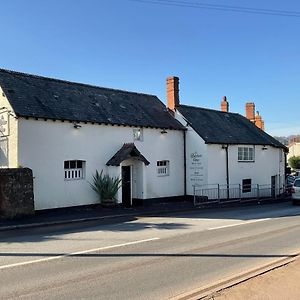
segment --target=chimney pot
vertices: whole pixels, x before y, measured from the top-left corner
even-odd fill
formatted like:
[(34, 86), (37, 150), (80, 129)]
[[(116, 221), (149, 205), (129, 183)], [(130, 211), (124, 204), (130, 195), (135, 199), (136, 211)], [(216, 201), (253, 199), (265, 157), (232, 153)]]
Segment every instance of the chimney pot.
[(262, 118), (259, 113), (259, 111), (257, 111), (255, 118), (255, 125), (262, 130), (264, 130), (264, 122)]
[(179, 106), (179, 78), (174, 76), (172, 76), (167, 78), (167, 106), (169, 110), (175, 111), (175, 108)]
[(252, 122), (255, 122), (255, 104), (253, 102), (249, 102), (247, 103), (246, 104), (246, 118)]
[(225, 95), (222, 99), (221, 106), (221, 111), (226, 112), (230, 111), (229, 110), (229, 104), (227, 100), (227, 98)]

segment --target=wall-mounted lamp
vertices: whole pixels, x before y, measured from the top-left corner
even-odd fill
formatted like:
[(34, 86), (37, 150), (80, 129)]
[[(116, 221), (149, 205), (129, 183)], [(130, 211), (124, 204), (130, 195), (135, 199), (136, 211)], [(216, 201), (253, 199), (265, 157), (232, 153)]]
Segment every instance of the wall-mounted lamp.
[(81, 128), (82, 126), (79, 124), (75, 122), (74, 121), (73, 126), (76, 130), (77, 129)]
[(168, 133), (164, 128), (161, 132), (161, 134), (165, 134)]
[(268, 149), (267, 146), (264, 145), (262, 148), (262, 150), (267, 150)]

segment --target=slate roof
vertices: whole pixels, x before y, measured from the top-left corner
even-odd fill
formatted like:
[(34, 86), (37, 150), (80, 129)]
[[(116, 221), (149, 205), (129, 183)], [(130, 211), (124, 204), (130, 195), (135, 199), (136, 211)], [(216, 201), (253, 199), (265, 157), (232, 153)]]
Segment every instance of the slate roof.
[(123, 125), (168, 129), (175, 129), (184, 130), (183, 126), (170, 115), (165, 106), (156, 96), (101, 87), (49, 78), (17, 72), (0, 69), (0, 86), (3, 90), (17, 116), (22, 117), (27, 117), (74, 121), (79, 122), (91, 122), (104, 124)]
[(149, 165), (150, 163), (140, 152), (133, 143), (125, 143), (121, 148), (106, 164), (108, 166), (119, 166), (121, 163), (122, 162), (127, 159), (136, 159), (141, 161), (145, 163), (145, 165)]
[(268, 145), (285, 149), (287, 148), (278, 141), (259, 128), (242, 115), (235, 113), (230, 113), (209, 109), (184, 105), (180, 105), (177, 109), (185, 118), (190, 126), (198, 133), (207, 144), (234, 144), (257, 145)]

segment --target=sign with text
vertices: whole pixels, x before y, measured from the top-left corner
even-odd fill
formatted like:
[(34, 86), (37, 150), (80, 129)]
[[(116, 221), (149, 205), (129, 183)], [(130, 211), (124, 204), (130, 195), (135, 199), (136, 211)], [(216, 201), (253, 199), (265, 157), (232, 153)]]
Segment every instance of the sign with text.
[(190, 162), (189, 166), (190, 172), (190, 181), (194, 184), (203, 184), (204, 178), (204, 177), (203, 156), (197, 152), (193, 152), (190, 156)]

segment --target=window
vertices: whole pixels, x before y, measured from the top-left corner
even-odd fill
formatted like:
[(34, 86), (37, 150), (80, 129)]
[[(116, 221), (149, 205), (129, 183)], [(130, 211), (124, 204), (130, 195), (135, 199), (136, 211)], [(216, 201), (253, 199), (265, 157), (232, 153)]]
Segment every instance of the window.
[(70, 180), (83, 179), (84, 177), (84, 161), (80, 160), (71, 160), (69, 161), (64, 161), (64, 176), (65, 180)]
[(134, 140), (141, 141), (142, 141), (143, 137), (142, 133), (142, 129), (140, 128), (134, 128), (133, 131), (133, 136)]
[(243, 179), (242, 182), (242, 191), (243, 193), (247, 193), (251, 192), (251, 179)]
[(254, 162), (254, 147), (238, 147), (238, 161), (253, 162)]
[(168, 176), (169, 174), (169, 161), (167, 160), (163, 160), (161, 161), (157, 161), (157, 175), (160, 176)]

